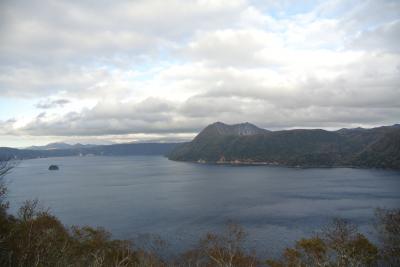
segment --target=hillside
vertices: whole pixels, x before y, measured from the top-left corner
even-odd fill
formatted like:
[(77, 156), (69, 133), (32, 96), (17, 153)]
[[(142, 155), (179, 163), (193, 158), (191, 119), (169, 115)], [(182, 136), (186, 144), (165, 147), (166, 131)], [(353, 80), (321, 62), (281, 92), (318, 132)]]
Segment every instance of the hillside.
[(85, 145), (78, 143), (73, 145), (62, 142), (58, 142), (54, 143), (50, 143), (46, 145), (42, 146), (32, 146), (25, 148), (28, 150), (46, 150), (65, 149), (72, 149), (87, 148), (97, 146), (95, 145), (89, 144)]
[[(301, 129), (278, 131), (267, 131), (249, 123), (233, 125), (228, 125), (218, 122), (208, 126), (194, 138), (191, 142), (177, 146), (169, 155), (170, 160), (199, 162), (249, 164), (265, 164), (295, 166), (349, 166), (391, 168), (400, 168), (400, 129), (398, 125), (381, 127), (370, 129), (357, 128), (353, 129), (343, 129), (336, 131), (328, 131), (319, 129), (305, 130)], [(236, 129), (252, 129), (242, 131)]]
[(8, 158), (23, 159), (39, 158), (52, 157), (77, 156), (97, 155), (108, 156), (144, 155), (165, 155), (171, 152), (177, 144), (175, 143), (129, 143), (127, 144), (99, 145), (95, 146), (89, 145), (75, 145), (60, 149), (55, 148), (51, 149), (20, 149), (4, 147), (0, 147), (0, 159), (10, 159)]

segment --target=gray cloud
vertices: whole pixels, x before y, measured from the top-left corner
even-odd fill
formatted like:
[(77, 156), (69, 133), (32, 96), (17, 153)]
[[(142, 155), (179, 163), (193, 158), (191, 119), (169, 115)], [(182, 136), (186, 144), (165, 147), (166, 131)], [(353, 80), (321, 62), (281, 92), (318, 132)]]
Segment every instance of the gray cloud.
[(390, 124), (397, 122), (400, 114), (400, 51), (398, 47), (400, 32), (399, 1), (323, 1), (310, 8), (299, 6), (299, 1), (248, 1), (244, 0), (198, 1), (140, 1), (115, 2), (83, 1), (76, 3), (69, 1), (1, 1), (0, 7), (0, 100), (27, 99), (38, 102), (30, 117), (9, 112), (14, 119), (0, 122), (0, 133), (24, 136), (72, 136), (76, 137), (117, 136), (119, 140), (129, 140), (134, 135), (157, 140), (172, 140), (180, 134), (187, 136), (196, 132), (206, 125), (215, 121), (236, 122), (251, 121), (263, 127), (274, 129), (298, 127), (318, 127), (333, 128)]
[(138, 104), (122, 103), (101, 103), (92, 109), (88, 109), (81, 112), (71, 112), (55, 120), (47, 120), (47, 114), (42, 112), (36, 119), (24, 127), (18, 130), (19, 134), (37, 135), (72, 136), (98, 136), (136, 134), (159, 134), (167, 136), (173, 134), (198, 132), (204, 126), (215, 121), (224, 121), (228, 123), (235, 123), (245, 121), (251, 121), (263, 127), (271, 129), (279, 129), (297, 127), (326, 127), (335, 128), (346, 127), (350, 125), (363, 125), (368, 126), (384, 124), (393, 124), (400, 115), (400, 108), (386, 107), (366, 109), (362, 107), (351, 107), (317, 106), (309, 105), (297, 107), (288, 107), (277, 106), (276, 102), (265, 99), (246, 99), (234, 97), (218, 97), (196, 96), (182, 103), (171, 103), (160, 100), (148, 99)]
[(11, 1), (3, 2), (1, 11), (2, 25), (0, 29), (3, 37), (7, 41), (2, 43), (1, 50), (7, 52), (1, 55), (14, 61), (24, 62), (27, 58), (30, 62), (49, 62), (62, 58), (78, 62), (88, 59), (101, 60), (108, 57), (112, 63), (112, 57), (122, 54), (126, 56), (130, 55), (134, 57), (143, 53), (156, 52), (151, 56), (156, 56), (158, 48), (174, 43), (178, 43), (193, 33), (193, 29), (203, 30), (217, 28), (225, 25), (226, 21), (234, 20), (244, 7), (243, 1), (222, 1), (213, 3), (205, 1), (139, 1), (120, 1), (111, 3), (106, 1), (83, 1), (78, 4), (68, 1), (47, 2), (37, 1)]
[(392, 22), (382, 25), (371, 30), (365, 31), (361, 33), (358, 37), (353, 40), (352, 46), (356, 48), (363, 49), (388, 52), (393, 53), (400, 53), (400, 48), (398, 44), (400, 43), (400, 19)]
[(36, 104), (36, 107), (40, 109), (49, 109), (58, 107), (62, 107), (67, 104), (71, 102), (70, 100), (66, 99), (56, 99), (54, 100), (48, 99), (44, 101), (40, 101), (40, 102)]
[(191, 36), (195, 30), (204, 30), (217, 29), (225, 26), (227, 21), (234, 22), (245, 7), (244, 1), (149, 1), (120, 1), (116, 2), (83, 1), (78, 4), (68, 1), (35, 1), (1, 1), (0, 6), (0, 35), (2, 40), (0, 44), (0, 96), (15, 97), (41, 97), (63, 92), (92, 96), (93, 87), (99, 82), (109, 79), (113, 68), (134, 69), (141, 65), (156, 64), (166, 56), (169, 56)]

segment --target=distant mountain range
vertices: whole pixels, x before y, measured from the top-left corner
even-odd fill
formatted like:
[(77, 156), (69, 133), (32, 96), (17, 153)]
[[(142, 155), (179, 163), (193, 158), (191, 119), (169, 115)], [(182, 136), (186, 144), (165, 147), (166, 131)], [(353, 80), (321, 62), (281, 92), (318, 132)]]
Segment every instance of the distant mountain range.
[(178, 143), (131, 143), (123, 144), (101, 145), (83, 145), (81, 144), (71, 145), (64, 143), (53, 143), (45, 146), (35, 146), (24, 149), (20, 149), (4, 147), (0, 147), (0, 159), (26, 159), (39, 158), (52, 157), (75, 156), (90, 156), (94, 155), (109, 156), (144, 155), (165, 155), (171, 152)]
[(0, 159), (25, 159), (49, 157), (78, 156), (90, 156), (94, 155), (107, 156), (142, 155), (166, 155), (172, 160), (205, 163), (230, 164), (259, 164), (293, 166), (310, 167), (325, 167), (344, 166), (400, 169), (400, 125), (385, 126), (369, 129), (359, 128), (330, 131), (318, 129), (307, 130), (303, 129), (275, 131), (271, 131), (260, 128), (250, 123), (244, 123), (232, 125), (228, 125), (221, 122), (217, 122), (208, 126), (195, 137), (190, 143), (135, 143), (104, 145), (88, 145), (78, 144), (72, 145), (65, 143), (53, 143), (43, 146), (34, 146), (24, 149), (0, 147)]
[(262, 164), (309, 167), (326, 166), (343, 166), (389, 168), (400, 169), (400, 125), (386, 126), (369, 129), (360, 128), (350, 129), (343, 129), (336, 131), (329, 131), (318, 129), (307, 130), (303, 129), (276, 131), (269, 131), (248, 123), (244, 123), (233, 125), (228, 125), (220, 122), (216, 122), (208, 126), (195, 137), (191, 142), (178, 145), (168, 156), (171, 160), (207, 163), (236, 164)]
[(78, 143), (73, 145), (62, 142), (57, 142), (55, 143), (50, 143), (46, 145), (42, 146), (34, 146), (28, 147), (25, 149), (30, 150), (45, 150), (64, 149), (74, 149), (87, 148), (97, 146), (95, 145), (89, 144), (85, 145)]

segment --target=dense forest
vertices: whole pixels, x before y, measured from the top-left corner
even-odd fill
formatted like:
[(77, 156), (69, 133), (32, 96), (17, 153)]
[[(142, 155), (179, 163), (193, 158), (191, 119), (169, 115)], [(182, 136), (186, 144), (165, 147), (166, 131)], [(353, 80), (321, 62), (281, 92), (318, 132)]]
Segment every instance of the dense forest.
[(168, 155), (171, 160), (227, 164), (264, 164), (309, 167), (324, 167), (341, 166), (400, 169), (400, 125), (385, 126), (369, 129), (359, 128), (330, 131), (319, 129), (304, 129), (273, 131), (269, 131), (248, 123), (229, 125), (220, 122), (216, 122), (208, 126), (195, 137), (191, 142), (179, 145)]
[(26, 201), (20, 208), (16, 215), (12, 215), (8, 212), (7, 191), (4, 177), (13, 167), (12, 163), (3, 160), (0, 164), (0, 266), (91, 266), (95, 267), (106, 266), (148, 266), (161, 267), (165, 266), (230, 267), (259, 266), (284, 267), (299, 266), (400, 266), (400, 209), (394, 210), (376, 209), (376, 228), (374, 242), (358, 231), (356, 226), (344, 219), (335, 219), (321, 231), (319, 235), (304, 238), (295, 242), (294, 246), (284, 249), (280, 258), (274, 259), (267, 254), (260, 256), (245, 247), (246, 233), (242, 227), (232, 223), (228, 223), (224, 232), (207, 234), (200, 239), (196, 247), (189, 248), (180, 255), (172, 257), (159, 252), (166, 243), (156, 236), (150, 237), (146, 246), (135, 244), (135, 240), (121, 240), (113, 239), (110, 233), (101, 228), (93, 228), (88, 226), (80, 227), (76, 226), (68, 227), (62, 224), (58, 218), (41, 206), (37, 200)]

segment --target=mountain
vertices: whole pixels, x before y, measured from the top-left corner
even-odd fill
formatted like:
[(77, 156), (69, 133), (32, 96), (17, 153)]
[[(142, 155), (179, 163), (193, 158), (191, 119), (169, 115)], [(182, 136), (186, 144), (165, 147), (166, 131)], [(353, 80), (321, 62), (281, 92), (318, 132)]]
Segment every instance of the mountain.
[(248, 123), (229, 125), (219, 122), (208, 126), (194, 138), (191, 142), (179, 145), (168, 155), (170, 160), (199, 162), (222, 163), (255, 164), (267, 164), (293, 166), (347, 166), (393, 168), (400, 168), (400, 129), (398, 125), (378, 127), (371, 129), (356, 128), (352, 129), (343, 129), (336, 131), (329, 131), (318, 129), (307, 130), (301, 129), (277, 131), (268, 131)]
[(30, 150), (44, 150), (63, 149), (72, 149), (92, 147), (96, 145), (87, 144), (89, 145), (84, 145), (79, 143), (72, 145), (62, 142), (57, 142), (55, 143), (50, 143), (44, 146), (32, 146), (25, 149)]
[[(90, 156), (94, 155), (107, 156), (116, 156), (139, 155), (165, 155), (171, 152), (178, 143), (129, 143), (127, 144), (99, 145), (77, 145), (59, 146), (63, 149), (58, 148), (38, 149), (20, 149), (4, 147), (0, 147), (0, 159), (24, 159), (39, 158), (54, 157), (77, 156)], [(51, 143), (50, 145), (45, 147), (54, 147)]]
[(269, 131), (259, 128), (256, 126), (248, 122), (239, 124), (232, 125), (228, 125), (221, 122), (217, 122), (208, 126), (200, 133), (199, 138), (201, 138), (201, 135), (215, 135), (226, 136), (230, 135), (243, 136), (247, 136), (259, 134), (263, 134)]
[(396, 131), (390, 131), (385, 134), (375, 142), (374, 142), (369, 145), (360, 153), (357, 156), (354, 160), (354, 164), (365, 166), (374, 166), (386, 168), (400, 168), (400, 128)]

